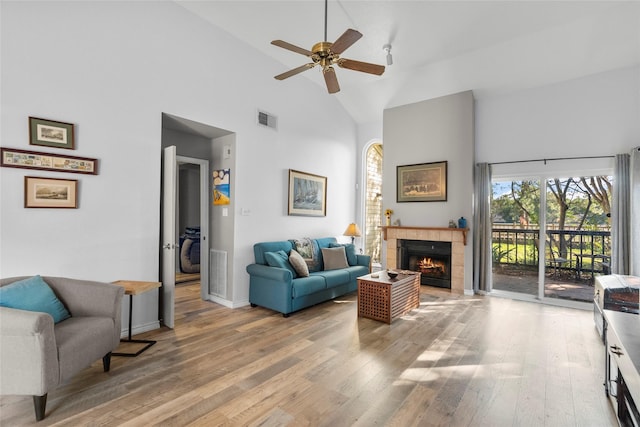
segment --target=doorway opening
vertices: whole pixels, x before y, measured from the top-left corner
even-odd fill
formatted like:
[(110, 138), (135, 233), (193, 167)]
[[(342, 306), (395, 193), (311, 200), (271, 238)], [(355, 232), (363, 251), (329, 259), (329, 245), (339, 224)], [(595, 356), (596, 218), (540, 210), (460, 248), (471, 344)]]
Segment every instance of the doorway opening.
[[(235, 136), (232, 132), (168, 114), (162, 113), (162, 145), (163, 149), (161, 235), (160, 275), (162, 284), (159, 312), (159, 317), (166, 326), (173, 328), (176, 279), (181, 280), (183, 273), (194, 279), (199, 275), (201, 298), (227, 305), (226, 298), (232, 285), (228, 265), (233, 263), (233, 216), (227, 215), (233, 204), (232, 198), (228, 207), (212, 207), (213, 182), (209, 168), (234, 169)], [(224, 265), (214, 265), (213, 272), (210, 265), (215, 259), (211, 255), (214, 251), (229, 254)], [(210, 292), (212, 280), (220, 282), (220, 271), (224, 271), (225, 288), (220, 292)]]
[(175, 272), (176, 284), (192, 281), (199, 280), (201, 284), (201, 292), (203, 299), (207, 295), (204, 291), (208, 287), (209, 275), (209, 261), (207, 256), (209, 244), (207, 240), (209, 227), (209, 203), (208, 190), (209, 160), (180, 156), (176, 156), (178, 171), (177, 175), (176, 214), (176, 227), (178, 246), (176, 254), (176, 268)]
[[(203, 235), (200, 214), (201, 206), (201, 169), (202, 165), (198, 160), (177, 156), (178, 165), (177, 184), (177, 210), (176, 217), (179, 247), (176, 256), (176, 284), (199, 281), (201, 276), (201, 263), (206, 264), (208, 260), (201, 260), (202, 254), (206, 255), (202, 242)], [(204, 176), (208, 175), (205, 169)], [(208, 170), (208, 161), (206, 166)]]

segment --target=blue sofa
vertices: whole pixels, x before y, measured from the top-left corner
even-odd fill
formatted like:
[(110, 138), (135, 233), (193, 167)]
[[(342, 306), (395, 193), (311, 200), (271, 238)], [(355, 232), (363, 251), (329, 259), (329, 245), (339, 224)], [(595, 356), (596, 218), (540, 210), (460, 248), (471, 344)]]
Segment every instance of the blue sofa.
[(255, 263), (248, 265), (246, 269), (250, 276), (250, 284), (249, 301), (253, 307), (258, 306), (281, 312), (285, 318), (291, 313), (357, 290), (357, 278), (370, 273), (370, 256), (356, 254), (353, 245), (343, 245), (347, 250), (348, 267), (325, 271), (321, 249), (340, 246), (334, 237), (312, 239), (317, 262), (309, 266), (309, 277), (299, 277), (292, 269), (269, 266), (265, 257), (265, 253), (283, 251), (288, 255), (295, 246), (293, 240), (256, 243), (254, 247)]

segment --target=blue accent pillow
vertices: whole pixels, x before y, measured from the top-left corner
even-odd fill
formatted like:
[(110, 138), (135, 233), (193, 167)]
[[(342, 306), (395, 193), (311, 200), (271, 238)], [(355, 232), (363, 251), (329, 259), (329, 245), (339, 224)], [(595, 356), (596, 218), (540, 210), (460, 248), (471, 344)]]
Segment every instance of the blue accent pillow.
[(347, 260), (349, 266), (353, 266), (357, 265), (357, 262), (356, 249), (354, 244), (348, 244), (330, 243), (329, 246), (330, 248), (341, 247), (345, 247), (345, 251)]
[(52, 316), (55, 324), (72, 316), (41, 276), (37, 275), (28, 279), (17, 281), (5, 286), (0, 287), (0, 306), (37, 312), (45, 312)]
[(265, 252), (264, 255), (266, 261), (269, 266), (275, 267), (284, 268), (292, 272), (293, 278), (297, 278), (298, 276), (296, 271), (290, 263), (287, 253), (282, 250), (279, 250), (275, 252)]

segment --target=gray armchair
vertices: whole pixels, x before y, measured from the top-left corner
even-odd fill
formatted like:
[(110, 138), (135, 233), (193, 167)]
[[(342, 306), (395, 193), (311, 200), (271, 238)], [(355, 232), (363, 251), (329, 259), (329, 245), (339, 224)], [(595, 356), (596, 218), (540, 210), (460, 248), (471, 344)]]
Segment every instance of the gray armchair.
[[(111, 353), (119, 344), (121, 332), (121, 302), (124, 291), (122, 287), (107, 283), (56, 277), (43, 277), (44, 281), (48, 284), (72, 316), (54, 325), (53, 319), (49, 314), (4, 307), (0, 307), (0, 395), (33, 395), (37, 421), (42, 420), (45, 415), (47, 393), (102, 357), (104, 371), (109, 372)], [(0, 279), (0, 286), (4, 286), (27, 277)]]

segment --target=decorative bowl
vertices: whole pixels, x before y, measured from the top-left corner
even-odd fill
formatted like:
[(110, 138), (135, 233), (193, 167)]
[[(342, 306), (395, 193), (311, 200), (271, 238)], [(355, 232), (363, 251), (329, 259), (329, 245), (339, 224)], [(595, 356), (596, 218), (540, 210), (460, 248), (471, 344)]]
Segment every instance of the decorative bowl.
[(392, 279), (396, 278), (398, 276), (398, 272), (388, 270), (387, 273), (388, 276)]

